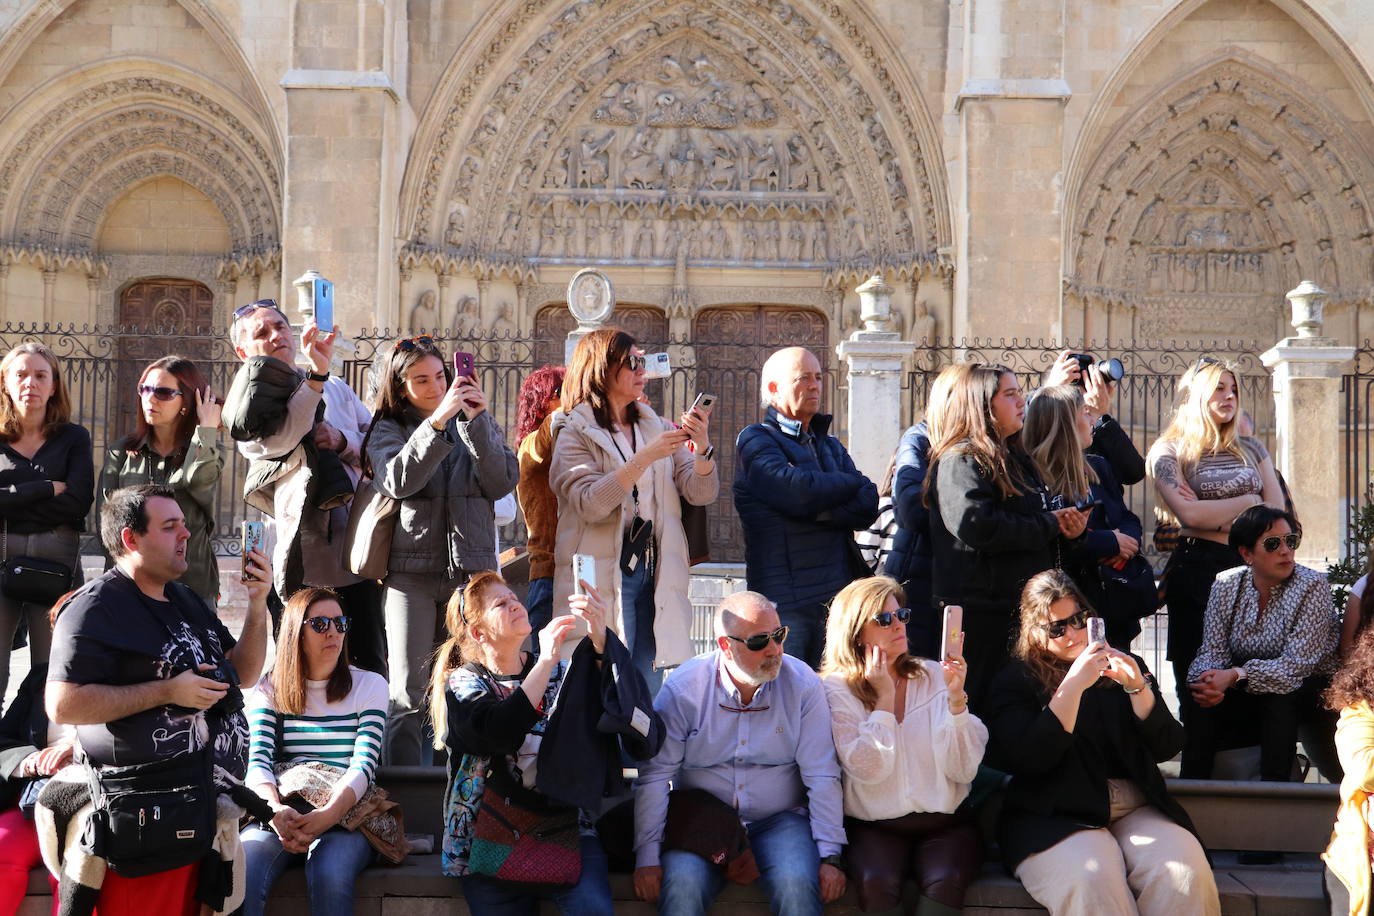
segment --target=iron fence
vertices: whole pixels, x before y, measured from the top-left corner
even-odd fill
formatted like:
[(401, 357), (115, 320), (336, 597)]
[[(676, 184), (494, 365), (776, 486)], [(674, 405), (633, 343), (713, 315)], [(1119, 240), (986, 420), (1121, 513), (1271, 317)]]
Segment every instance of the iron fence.
[(1352, 371), (1343, 375), (1341, 384), (1343, 441), (1342, 455), (1342, 495), (1345, 511), (1344, 539), (1346, 543), (1346, 560), (1352, 563), (1356, 570), (1363, 570), (1365, 563), (1364, 553), (1366, 545), (1359, 543), (1360, 529), (1359, 518), (1361, 507), (1374, 502), (1374, 425), (1371, 421), (1371, 399), (1374, 395), (1374, 343), (1366, 339), (1356, 350)]

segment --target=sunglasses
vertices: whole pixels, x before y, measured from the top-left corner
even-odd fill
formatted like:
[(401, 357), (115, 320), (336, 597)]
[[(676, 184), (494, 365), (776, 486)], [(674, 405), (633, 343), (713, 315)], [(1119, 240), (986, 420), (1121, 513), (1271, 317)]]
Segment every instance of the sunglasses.
[(139, 385), (137, 390), (139, 395), (144, 397), (151, 396), (158, 401), (166, 402), (171, 401), (182, 395), (181, 391), (176, 388), (160, 386)]
[(1077, 613), (1068, 618), (1051, 621), (1043, 625), (1044, 630), (1051, 639), (1063, 637), (1070, 627), (1076, 631), (1080, 631), (1086, 628), (1088, 619), (1094, 615), (1081, 608)]
[(871, 619), (881, 627), (886, 628), (891, 626), (894, 619), (904, 624), (909, 620), (912, 613), (910, 608), (900, 608), (894, 612), (884, 610), (874, 614)]
[(788, 635), (789, 627), (784, 625), (770, 633), (755, 634), (745, 639), (728, 634), (727, 638), (742, 643), (746, 649), (752, 652), (757, 652), (766, 648), (770, 640), (779, 645), (783, 644)]
[(318, 634), (323, 634), (327, 632), (331, 622), (340, 634), (348, 632), (350, 620), (348, 616), (329, 617), (324, 615), (304, 619), (303, 624), (309, 627)]
[(645, 368), (647, 364), (646, 357), (634, 354), (630, 354), (624, 361), (624, 365), (632, 371), (638, 371)]
[(238, 320), (246, 317), (250, 315), (259, 308), (269, 308), (274, 310), (285, 317), (285, 313), (281, 309), (275, 299), (262, 299), (240, 306), (234, 310), (233, 315), (234, 320)]
[(1286, 545), (1291, 550), (1296, 551), (1301, 543), (1301, 535), (1297, 533), (1290, 533), (1282, 536), (1272, 536), (1264, 538), (1260, 543), (1264, 550), (1269, 553), (1273, 553), (1277, 551), (1281, 543)]
[(433, 338), (427, 335), (424, 335), (401, 340), (398, 340), (394, 346), (395, 349), (407, 352), (419, 349), (432, 349), (435, 345)]

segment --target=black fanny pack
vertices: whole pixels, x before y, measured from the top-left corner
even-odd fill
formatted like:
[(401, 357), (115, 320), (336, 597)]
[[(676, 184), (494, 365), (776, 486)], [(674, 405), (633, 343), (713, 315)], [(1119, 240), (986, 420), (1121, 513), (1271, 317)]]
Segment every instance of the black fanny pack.
[(200, 752), (148, 763), (122, 767), (88, 766), (93, 811), (82, 843), (93, 855), (104, 858), (115, 872), (126, 877), (140, 877), (177, 868), (199, 861), (212, 847), (216, 824), (216, 793), (212, 772), (211, 745)]

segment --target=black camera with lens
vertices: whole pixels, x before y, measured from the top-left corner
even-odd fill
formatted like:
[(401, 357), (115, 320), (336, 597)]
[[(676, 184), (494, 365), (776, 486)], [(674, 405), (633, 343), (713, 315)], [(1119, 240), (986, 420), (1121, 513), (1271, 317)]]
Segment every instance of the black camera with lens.
[(1081, 387), (1085, 385), (1083, 374), (1095, 369), (1106, 382), (1119, 382), (1124, 376), (1124, 367), (1120, 360), (1115, 357), (1096, 361), (1092, 355), (1074, 353), (1069, 356), (1078, 363), (1081, 373), (1079, 377), (1073, 383)]
[(214, 668), (201, 672), (202, 676), (228, 685), (228, 690), (209, 710), (222, 718), (226, 718), (244, 709), (245, 705), (244, 695), (239, 685), (239, 677), (231, 661), (225, 657)]

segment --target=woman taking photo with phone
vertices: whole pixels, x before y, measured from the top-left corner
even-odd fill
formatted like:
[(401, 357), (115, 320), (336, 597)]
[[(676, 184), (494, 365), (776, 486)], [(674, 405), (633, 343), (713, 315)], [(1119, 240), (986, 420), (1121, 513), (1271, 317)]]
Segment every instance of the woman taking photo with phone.
[(1168, 711), (1142, 659), (1087, 639), (1093, 611), (1068, 575), (1058, 569), (1033, 576), (1024, 589), (1014, 658), (994, 680), (985, 716), (990, 736), (988, 764), (1012, 775), (997, 830), (1005, 866), (1052, 916), (1217, 916), (1221, 907), (1212, 871), (1187, 813), (1169, 794), (1157, 764), (1174, 756), (1183, 744), (1183, 729)]
[(45, 345), (30, 342), (15, 347), (0, 362), (0, 559), (6, 560), (4, 577), (0, 577), (0, 697), (5, 693), (10, 669), (10, 648), (22, 617), (28, 627), (31, 666), (46, 662), (51, 642), (47, 615), (52, 604), (78, 581), (79, 538), (92, 502), (95, 480), (90, 434), (83, 426), (70, 422), (71, 406), (57, 357)]
[(579, 341), (563, 384), (563, 410), (555, 416), (551, 484), (559, 503), (555, 555), (554, 607), (564, 607), (573, 589), (571, 562), (575, 553), (595, 558), (596, 582), (609, 607), (608, 623), (620, 636), (652, 691), (657, 691), (663, 667), (676, 666), (692, 656), (689, 556), (681, 515), (681, 499), (693, 505), (709, 505), (718, 495), (719, 479), (705, 416), (690, 410), (682, 415), (680, 429), (661, 419), (641, 400), (645, 379), (643, 358), (630, 334), (612, 327), (591, 332)]
[(978, 713), (990, 682), (1006, 661), (1021, 587), (1031, 576), (1054, 565), (1059, 538), (1074, 539), (1083, 533), (1088, 513), (1069, 508), (1053, 509), (1034, 463), (1021, 444), (1025, 400), (1016, 375), (1004, 366), (969, 362), (953, 378), (930, 457), (931, 470), (927, 483), (933, 558), (933, 596), (937, 609), (949, 605), (963, 606), (968, 691), (974, 711)]
[(162, 357), (146, 367), (138, 382), (139, 411), (134, 431), (106, 453), (98, 487), (102, 498), (123, 487), (152, 483), (167, 485), (173, 489), (191, 535), (186, 547), (187, 570), (179, 579), (215, 608), (220, 592), (219, 570), (211, 542), (215, 527), (214, 497), (224, 464), (224, 450), (218, 440), (221, 407), (196, 364), (181, 356)]
[(1109, 645), (1125, 650), (1140, 631), (1139, 618), (1153, 610), (1156, 603), (1153, 572), (1143, 559), (1137, 560), (1142, 532), (1140, 520), (1125, 504), (1124, 491), (1107, 459), (1085, 451), (1092, 443), (1095, 415), (1086, 403), (1083, 390), (1073, 385), (1061, 385), (1037, 390), (1027, 404), (1022, 439), (1050, 493), (1052, 504), (1065, 505), (1087, 504), (1091, 507), (1084, 536), (1066, 544), (1059, 562), (1105, 619)]
[(848, 876), (858, 894), (861, 911), (884, 914), (900, 907), (906, 877), (913, 873), (922, 888), (915, 916), (941, 916), (961, 912), (966, 888), (976, 878), (982, 861), (981, 842), (972, 812), (962, 810), (987, 742), (987, 727), (968, 711), (964, 660), (956, 647), (939, 663), (910, 654), (905, 629), (912, 610), (902, 606), (905, 596), (895, 580), (882, 576), (856, 580), (841, 590), (831, 602), (821, 674), (832, 714), (832, 731), (843, 777)]
[(504, 442), (504, 433), (487, 408), (487, 397), (472, 376), (451, 377), (440, 350), (432, 339), (424, 336), (398, 341), (381, 368), (373, 422), (364, 444), (366, 469), (382, 494), (401, 501), (383, 588), (391, 701), (386, 740), (386, 761), (393, 766), (422, 764), (422, 712), (436, 630), (449, 596), (474, 572), (497, 569), (494, 502), (514, 490), (518, 475), (517, 459)]
[[(349, 665), (346, 647), (348, 623), (335, 593), (325, 588), (305, 588), (292, 595), (282, 613), (274, 666), (247, 699), (250, 742), (246, 784), (268, 802), (274, 812), (271, 827), (251, 826), (242, 833), (247, 857), (243, 916), (262, 916), (272, 886), (286, 868), (304, 863), (311, 914), (318, 916), (352, 916), (354, 879), (374, 857), (365, 834), (337, 826), (373, 783), (379, 758), (387, 697), (386, 682), (380, 675)], [(277, 777), (293, 764), (325, 764), (335, 784), (328, 804), (303, 812), (281, 800)]]
[(1180, 399), (1172, 421), (1147, 454), (1147, 467), (1159, 498), (1181, 525), (1179, 544), (1173, 552), (1165, 574), (1168, 614), (1168, 657), (1174, 668), (1182, 721), (1190, 728), (1194, 702), (1187, 684), (1187, 673), (1202, 641), (1204, 613), (1216, 574), (1243, 564), (1241, 556), (1227, 542), (1232, 521), (1249, 507), (1265, 504), (1281, 509), (1284, 499), (1269, 454), (1258, 440), (1239, 436), (1239, 389), (1234, 369), (1211, 357), (1202, 357), (1179, 380)]

